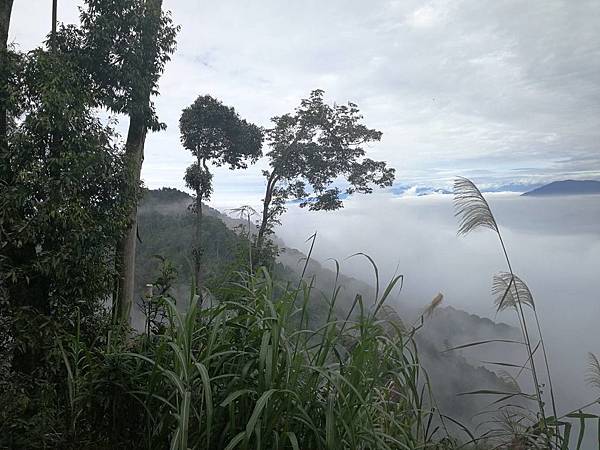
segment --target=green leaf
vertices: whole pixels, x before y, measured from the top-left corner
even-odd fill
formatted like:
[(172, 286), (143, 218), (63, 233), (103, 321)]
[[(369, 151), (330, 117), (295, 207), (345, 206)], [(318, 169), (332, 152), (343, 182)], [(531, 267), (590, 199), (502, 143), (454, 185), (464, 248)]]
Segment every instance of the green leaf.
[(263, 410), (267, 404), (270, 398), (276, 391), (275, 389), (270, 389), (262, 394), (258, 400), (250, 417), (246, 426), (246, 439), (249, 439), (253, 432), (256, 426), (256, 424)]

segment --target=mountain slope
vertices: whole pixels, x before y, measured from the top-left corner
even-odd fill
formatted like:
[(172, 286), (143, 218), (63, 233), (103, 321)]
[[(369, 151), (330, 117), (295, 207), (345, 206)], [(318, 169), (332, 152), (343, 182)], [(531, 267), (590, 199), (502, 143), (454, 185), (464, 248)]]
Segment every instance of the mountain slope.
[(563, 181), (556, 181), (533, 190), (524, 193), (523, 196), (553, 196), (576, 195), (600, 194), (600, 181), (588, 180), (567, 180)]
[[(485, 407), (488, 401), (476, 396), (456, 396), (457, 393), (483, 388), (502, 390), (508, 389), (501, 379), (480, 361), (493, 356), (469, 352), (443, 352), (449, 347), (480, 339), (513, 338), (517, 332), (515, 328), (448, 307), (443, 307), (436, 310), (416, 336), (421, 362), (431, 378), (435, 397), (443, 412), (468, 424), (473, 415)], [(139, 299), (145, 283), (153, 283), (160, 268), (160, 262), (154, 255), (166, 256), (174, 265), (179, 275), (174, 292), (176, 299), (188, 299), (190, 280), (189, 260), (191, 255), (190, 244), (193, 233), (193, 216), (188, 208), (192, 198), (186, 193), (171, 188), (151, 191), (146, 191), (138, 212), (140, 242), (137, 249), (136, 285)], [(202, 237), (208, 288), (217, 286), (246, 254), (240, 247), (241, 239), (232, 229), (246, 222), (230, 218), (209, 207), (204, 207), (205, 215)], [(313, 280), (314, 287), (310, 302), (310, 327), (317, 328), (328, 310), (327, 300), (337, 285), (341, 287), (337, 298), (335, 314), (341, 318), (346, 316), (357, 294), (361, 294), (367, 309), (374, 296), (374, 288), (368, 284), (335, 272), (311, 258), (306, 267), (305, 280)], [(277, 278), (297, 284), (305, 265), (307, 255), (295, 249), (283, 248), (275, 272)], [(403, 322), (411, 325), (423, 311), (393, 304)]]

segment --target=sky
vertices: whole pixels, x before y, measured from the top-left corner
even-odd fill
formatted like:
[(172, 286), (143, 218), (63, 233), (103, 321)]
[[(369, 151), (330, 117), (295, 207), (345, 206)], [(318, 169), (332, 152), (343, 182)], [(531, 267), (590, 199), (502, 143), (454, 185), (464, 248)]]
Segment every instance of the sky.
[[(210, 94), (235, 107), (242, 117), (267, 128), (271, 117), (289, 112), (313, 89), (324, 88), (328, 102), (357, 102), (368, 125), (383, 131), (383, 140), (368, 147), (369, 157), (385, 160), (397, 170), (397, 184), (447, 187), (456, 175), (469, 176), (483, 187), (496, 188), (510, 183), (535, 184), (564, 179), (600, 179), (600, 1), (594, 0), (489, 0), (375, 1), (341, 0), (291, 2), (279, 0), (231, 1), (164, 0), (164, 8), (171, 10), (174, 22), (181, 26), (177, 49), (160, 82), (160, 96), (156, 100), (159, 117), (169, 126), (165, 132), (148, 135), (142, 178), (148, 187), (184, 187), (183, 174), (192, 159), (179, 143), (178, 120), (182, 110), (199, 95)], [(263, 160), (244, 172), (231, 172), (224, 168), (215, 169), (213, 206), (235, 206), (260, 200), (265, 185), (260, 172), (267, 162)], [(50, 26), (50, 0), (15, 1), (9, 39), (24, 51), (39, 45)], [(59, 0), (59, 21), (77, 23), (79, 0)], [(128, 124), (124, 118), (119, 129), (124, 133)]]

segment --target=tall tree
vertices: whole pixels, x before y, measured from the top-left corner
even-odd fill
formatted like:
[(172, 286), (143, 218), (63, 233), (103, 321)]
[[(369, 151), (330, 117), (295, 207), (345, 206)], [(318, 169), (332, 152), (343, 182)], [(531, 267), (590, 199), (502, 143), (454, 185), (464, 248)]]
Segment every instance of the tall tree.
[(7, 143), (6, 139), (7, 129), (7, 115), (8, 89), (9, 67), (8, 42), (8, 33), (13, 2), (13, 0), (0, 0), (0, 151), (5, 152)]
[(52, 15), (51, 34), (53, 38), (55, 38), (57, 29), (57, 14), (58, 4), (57, 0), (52, 0)]
[(187, 186), (196, 193), (196, 201), (194, 207), (196, 215), (196, 223), (193, 247), (194, 264), (195, 274), (198, 286), (202, 286), (202, 250), (200, 245), (202, 225), (202, 201), (209, 199), (212, 192), (212, 175), (208, 167), (209, 163), (216, 166), (228, 165), (231, 170), (247, 168), (247, 161), (254, 162), (262, 155), (263, 134), (260, 128), (239, 117), (234, 108), (223, 105), (219, 100), (207, 95), (198, 97), (193, 104), (183, 110), (180, 120), (181, 141), (184, 147), (192, 153), (197, 160), (186, 170), (185, 179)]
[[(286, 209), (286, 201), (293, 199), (300, 200), (300, 207), (307, 207), (311, 210), (335, 210), (343, 207), (343, 194), (362, 193), (371, 193), (374, 186), (384, 187), (391, 185), (394, 179), (395, 169), (387, 167), (386, 163), (366, 158), (365, 144), (381, 139), (382, 132), (367, 127), (361, 123), (362, 117), (356, 104), (350, 102), (346, 105), (329, 105), (324, 102), (322, 90), (314, 90), (307, 99), (303, 99), (294, 113), (272, 118), (274, 126), (266, 132), (267, 141), (271, 149), (268, 154), (270, 169), (263, 172), (267, 180), (261, 221), (257, 237), (257, 246), (260, 259), (265, 250), (265, 239)], [(333, 184), (338, 180), (347, 185), (343, 190)]]
[(127, 178), (123, 190), (132, 201), (129, 213), (129, 226), (117, 245), (118, 296), (114, 309), (119, 322), (125, 323), (129, 321), (134, 292), (136, 234), (137, 228), (137, 198), (139, 194), (140, 177), (147, 131), (158, 131), (167, 127), (157, 120), (152, 97), (158, 94), (158, 81), (175, 48), (175, 37), (179, 28), (172, 25), (170, 14), (162, 11), (162, 0), (122, 0), (118, 2), (108, 2), (104, 0), (87, 0), (87, 9), (82, 10), (81, 17), (83, 40), (83, 56), (102, 96), (101, 103), (113, 112), (129, 115), (129, 128), (125, 145), (125, 154)]
[(14, 89), (22, 109), (8, 136), (10, 151), (0, 162), (0, 171), (3, 175), (0, 204), (0, 297), (6, 295), (11, 316), (16, 319), (12, 327), (14, 348), (13, 365), (16, 370), (29, 373), (42, 367), (53, 343), (53, 333), (60, 327), (67, 327), (75, 318), (75, 310), (79, 309), (83, 319), (99, 313), (111, 290), (114, 272), (108, 263), (112, 256), (115, 242), (126, 222), (120, 188), (124, 171), (122, 153), (115, 146), (115, 134), (111, 127), (104, 126), (95, 114), (96, 101), (90, 88), (88, 75), (70, 55), (38, 49), (22, 56), (19, 84)]

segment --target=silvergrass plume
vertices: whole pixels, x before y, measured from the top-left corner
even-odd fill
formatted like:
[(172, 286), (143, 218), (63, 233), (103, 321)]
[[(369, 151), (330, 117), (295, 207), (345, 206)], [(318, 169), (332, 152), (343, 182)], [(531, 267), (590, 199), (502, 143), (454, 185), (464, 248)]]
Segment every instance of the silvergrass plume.
[(495, 298), (494, 301), (498, 312), (511, 308), (516, 308), (519, 302), (532, 308), (535, 309), (533, 297), (526, 283), (519, 277), (508, 272), (501, 272), (493, 276), (492, 293)]
[(585, 378), (586, 382), (595, 388), (600, 389), (600, 361), (593, 353), (589, 353), (589, 362), (588, 371)]
[[(460, 177), (455, 180), (454, 191), (455, 216), (459, 218), (459, 224), (458, 235), (465, 235), (478, 228), (485, 228), (493, 230), (498, 236), (511, 278), (508, 287), (512, 284), (516, 285), (516, 280), (506, 246), (497, 224), (488, 203), (481, 192), (473, 182), (466, 178)], [(516, 300), (514, 304), (526, 345), (533, 383), (535, 388), (535, 398), (539, 407), (540, 426), (544, 431), (548, 427), (540, 383), (534, 359), (534, 352), (527, 321), (523, 308), (523, 302), (520, 298), (519, 288), (513, 290)], [(557, 418), (557, 412), (549, 365), (537, 312), (533, 308), (538, 333), (544, 356), (544, 360), (550, 391), (550, 395), (553, 413)], [(505, 297), (497, 306), (502, 308)], [(506, 294), (511, 293), (507, 289)]]
[(430, 317), (438, 306), (442, 303), (443, 299), (443, 295), (442, 293), (438, 293), (432, 300), (430, 304), (427, 307), (424, 312), (424, 316), (429, 317)]
[(466, 178), (459, 177), (455, 180), (454, 189), (455, 216), (459, 218), (459, 224), (458, 235), (465, 235), (478, 228), (488, 228), (498, 233), (498, 226), (487, 202), (478, 188), (472, 181)]

